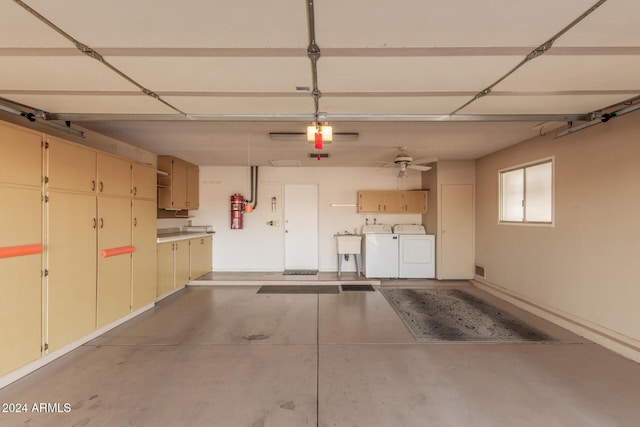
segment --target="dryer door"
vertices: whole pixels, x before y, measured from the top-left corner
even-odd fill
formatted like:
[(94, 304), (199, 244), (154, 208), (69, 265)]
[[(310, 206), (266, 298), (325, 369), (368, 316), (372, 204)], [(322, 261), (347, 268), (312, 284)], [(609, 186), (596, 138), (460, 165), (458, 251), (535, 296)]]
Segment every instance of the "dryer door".
[(401, 235), (399, 243), (399, 278), (435, 278), (435, 236), (431, 235)]

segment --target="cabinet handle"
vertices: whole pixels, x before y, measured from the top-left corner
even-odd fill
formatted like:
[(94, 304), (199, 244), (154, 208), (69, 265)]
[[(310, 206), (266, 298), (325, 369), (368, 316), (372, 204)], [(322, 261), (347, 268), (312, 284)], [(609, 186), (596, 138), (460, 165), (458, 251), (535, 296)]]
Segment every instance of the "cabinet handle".
[(136, 196), (137, 194), (137, 187), (134, 186), (133, 191), (133, 195)]
[(104, 226), (104, 219), (102, 218), (100, 218), (100, 228), (102, 229)]
[(102, 192), (103, 192), (103, 190), (104, 186), (102, 181), (100, 181), (99, 186), (99, 191)]
[(137, 218), (134, 218), (133, 221), (134, 228), (135, 227), (137, 226)]
[(91, 191), (95, 191), (96, 189), (96, 182), (97, 181), (93, 180), (91, 182)]
[(96, 229), (97, 225), (97, 221), (96, 218), (93, 218), (93, 229)]

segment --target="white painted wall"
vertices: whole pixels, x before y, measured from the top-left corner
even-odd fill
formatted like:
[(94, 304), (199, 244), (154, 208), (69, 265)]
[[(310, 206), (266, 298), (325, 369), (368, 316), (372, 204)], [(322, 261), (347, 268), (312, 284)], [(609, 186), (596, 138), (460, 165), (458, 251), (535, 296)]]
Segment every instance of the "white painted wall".
[[(244, 215), (244, 230), (230, 230), (230, 195), (238, 193), (250, 199), (250, 172), (248, 167), (200, 167), (200, 209), (193, 212), (192, 225), (214, 225), (216, 232), (213, 241), (213, 271), (282, 271), (284, 267), (284, 254), (283, 197), (285, 184), (318, 184), (319, 191), (319, 271), (337, 271), (337, 260), (336, 243), (333, 235), (338, 232), (359, 232), (367, 217), (372, 222), (375, 217), (379, 223), (421, 223), (421, 214), (358, 214), (355, 207), (331, 207), (330, 204), (356, 204), (358, 189), (398, 189), (397, 169), (381, 170), (377, 168), (311, 167), (289, 168), (259, 167), (258, 207), (253, 213)], [(405, 180), (403, 189), (420, 189), (421, 181), (420, 173), (410, 173)], [(356, 271), (352, 256), (348, 262), (343, 262), (343, 271)], [(276, 212), (271, 211), (271, 197), (277, 197)], [(279, 226), (268, 226), (267, 221), (279, 221)], [(161, 220), (158, 226), (163, 227), (168, 221)]]
[[(539, 308), (539, 315), (554, 314), (558, 322), (606, 346), (640, 361), (640, 289), (638, 277), (638, 263), (640, 255), (640, 226), (637, 219), (640, 208), (640, 145), (638, 141), (640, 123), (637, 112), (556, 140), (550, 135), (536, 138), (479, 159), (476, 164), (476, 263), (486, 267), (486, 278), (483, 282), (497, 290)], [(498, 225), (498, 170), (555, 155), (555, 226)]]

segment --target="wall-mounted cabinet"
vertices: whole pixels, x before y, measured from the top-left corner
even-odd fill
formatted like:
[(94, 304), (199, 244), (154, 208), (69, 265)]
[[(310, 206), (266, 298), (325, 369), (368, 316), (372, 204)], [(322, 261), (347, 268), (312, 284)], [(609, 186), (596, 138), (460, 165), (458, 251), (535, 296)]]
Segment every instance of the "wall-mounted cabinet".
[(97, 188), (97, 154), (95, 150), (75, 144), (53, 137), (47, 137), (45, 144), (45, 169), (47, 189), (54, 190), (66, 190), (82, 192), (95, 193)]
[(166, 173), (158, 176), (158, 209), (182, 210), (198, 209), (199, 205), (199, 167), (189, 163), (181, 159), (171, 156), (158, 156), (158, 170)]
[(97, 158), (97, 190), (99, 195), (104, 195), (128, 197), (132, 195), (132, 185), (131, 174), (132, 166), (131, 162), (125, 159), (113, 156), (103, 153), (98, 153)]
[(0, 123), (0, 183), (26, 185), (37, 187), (41, 186), (42, 172), (42, 162), (41, 158), (42, 154), (42, 133), (26, 129), (6, 123)]
[(146, 199), (155, 200), (157, 195), (156, 187), (157, 185), (157, 169), (153, 166), (137, 163), (132, 163), (132, 196), (137, 199)]
[(425, 213), (427, 210), (427, 191), (419, 190), (402, 191), (384, 190), (363, 190), (358, 192), (358, 212), (363, 213), (373, 212), (374, 213)]

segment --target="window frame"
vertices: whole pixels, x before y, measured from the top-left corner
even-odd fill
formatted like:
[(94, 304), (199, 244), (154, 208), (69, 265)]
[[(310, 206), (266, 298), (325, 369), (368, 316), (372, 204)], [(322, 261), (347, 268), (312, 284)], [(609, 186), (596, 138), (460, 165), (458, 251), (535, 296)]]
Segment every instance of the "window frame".
[[(529, 226), (555, 227), (555, 156), (552, 156), (498, 170), (498, 225), (504, 225)], [(503, 174), (509, 172), (519, 170), (523, 170), (523, 201), (526, 201), (526, 169), (532, 167), (544, 164), (551, 163), (551, 221), (528, 221), (526, 215), (527, 211), (525, 202), (523, 205), (523, 221), (511, 221), (502, 219), (503, 207), (502, 180)]]

